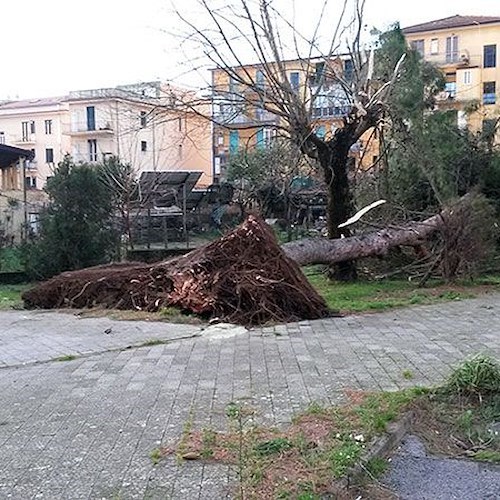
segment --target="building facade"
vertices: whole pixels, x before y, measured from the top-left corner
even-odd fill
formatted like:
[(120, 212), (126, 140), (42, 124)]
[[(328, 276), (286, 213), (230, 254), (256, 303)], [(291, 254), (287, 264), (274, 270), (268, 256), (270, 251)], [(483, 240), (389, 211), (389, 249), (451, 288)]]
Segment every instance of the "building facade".
[(100, 162), (109, 157), (116, 156), (123, 162), (131, 164), (138, 177), (142, 171), (195, 170), (204, 172), (199, 185), (206, 186), (212, 184), (211, 137), (209, 120), (200, 119), (201, 114), (191, 113), (176, 107), (173, 101), (181, 90), (156, 82), (111, 88), (69, 92), (67, 96), (44, 99), (36, 99), (0, 103), (0, 143), (9, 144), (31, 150), (35, 155), (33, 160), (28, 163), (26, 181), (28, 188), (42, 188), (56, 166), (66, 154), (71, 155), (75, 162)]
[[(241, 150), (266, 147), (274, 138), (287, 132), (282, 130), (283, 120), (278, 112), (273, 114), (272, 97), (266, 103), (266, 94), (272, 92), (272, 84), (268, 91), (266, 79), (275, 73), (277, 79), (282, 72), (275, 63), (267, 63), (265, 72), (260, 64), (237, 67), (230, 70), (216, 69), (212, 71), (213, 160), (213, 176), (216, 181), (224, 179), (231, 156)], [(352, 104), (340, 80), (349, 85), (353, 77), (353, 65), (350, 56), (337, 56), (330, 60), (319, 58), (283, 61), (287, 78), (291, 88), (305, 104), (312, 121), (313, 129), (318, 136), (327, 139), (339, 127), (343, 126), (342, 120), (350, 111)], [(352, 148), (351, 153), (358, 163), (367, 167), (377, 159), (378, 145), (376, 141), (369, 141), (369, 132)]]
[(421, 54), (423, 58), (439, 67), (444, 73), (446, 81), (445, 91), (439, 96), (438, 106), (444, 109), (456, 109), (459, 126), (467, 126), (474, 132), (495, 125), (500, 115), (500, 63), (497, 52), (500, 45), (500, 17), (472, 16), (456, 16), (446, 18), (404, 28), (403, 32), (409, 44)]

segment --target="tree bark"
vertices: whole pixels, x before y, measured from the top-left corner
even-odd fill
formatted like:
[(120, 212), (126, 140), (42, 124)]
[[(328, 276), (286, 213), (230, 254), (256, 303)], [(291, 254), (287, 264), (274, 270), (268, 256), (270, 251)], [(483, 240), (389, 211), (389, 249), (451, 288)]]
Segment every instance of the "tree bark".
[(364, 257), (385, 255), (390, 248), (402, 245), (416, 246), (420, 244), (436, 231), (442, 228), (444, 224), (444, 211), (421, 222), (415, 222), (402, 227), (386, 228), (358, 236), (354, 236), (337, 239), (309, 238), (284, 244), (282, 247), (286, 254), (301, 265), (316, 264), (334, 264), (352, 261)]
[[(319, 160), (323, 170), (328, 191), (327, 214), (328, 239), (338, 239), (350, 236), (350, 228), (338, 228), (345, 221), (352, 215), (353, 203), (349, 179), (349, 173), (350, 161), (349, 154), (352, 138), (349, 134), (343, 134), (344, 130), (339, 130), (331, 141), (319, 152)], [(354, 281), (357, 277), (356, 265), (354, 261), (344, 260), (333, 266), (331, 274), (334, 279), (341, 281)]]

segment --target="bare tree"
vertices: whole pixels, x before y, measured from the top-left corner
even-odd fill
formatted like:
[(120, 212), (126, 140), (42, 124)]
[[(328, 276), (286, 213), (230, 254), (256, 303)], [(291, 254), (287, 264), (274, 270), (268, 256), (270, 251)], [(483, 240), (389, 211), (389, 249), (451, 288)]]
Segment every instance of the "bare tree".
[[(364, 0), (344, 0), (336, 17), (332, 19), (330, 9), (335, 2), (328, 0), (319, 1), (318, 15), (311, 36), (304, 35), (286, 15), (294, 10), (287, 1), (286, 7), (274, 0), (236, 0), (231, 4), (205, 0), (198, 0), (203, 17), (193, 21), (180, 12), (176, 12), (190, 33), (184, 44), (191, 54), (199, 47), (214, 69), (213, 75), (224, 75), (227, 80), (220, 86), (214, 77), (212, 92), (215, 103), (223, 104), (234, 115), (254, 107), (276, 118), (273, 126), (280, 129), (300, 148), (303, 154), (318, 161), (328, 190), (328, 235), (331, 239), (349, 236), (349, 227), (338, 227), (351, 216), (354, 210), (349, 175), (351, 164), (351, 148), (370, 130), (381, 122), (391, 81), (378, 85), (377, 90), (372, 87), (373, 54), (362, 49), (362, 25)], [(318, 120), (314, 112), (325, 100), (337, 113), (336, 128), (326, 133), (317, 131)], [(356, 275), (355, 264), (350, 261), (337, 264), (335, 276), (339, 279), (353, 279)], [(297, 86), (288, 78), (291, 66), (299, 70), (306, 85)], [(221, 113), (212, 115), (212, 120), (219, 125), (227, 124), (227, 111), (225, 116)], [(399, 70), (396, 66), (392, 81)], [(253, 61), (251, 65), (246, 63), (247, 58)], [(328, 37), (324, 36), (326, 26)]]

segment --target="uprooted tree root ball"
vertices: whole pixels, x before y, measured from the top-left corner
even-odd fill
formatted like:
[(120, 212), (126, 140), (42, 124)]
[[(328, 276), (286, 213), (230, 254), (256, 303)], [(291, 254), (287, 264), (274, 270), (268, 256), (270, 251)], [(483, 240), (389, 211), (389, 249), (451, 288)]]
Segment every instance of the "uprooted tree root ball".
[(25, 292), (22, 297), (27, 307), (50, 308), (60, 308), (64, 307), (85, 308), (99, 306), (107, 308), (156, 311), (168, 305), (209, 318), (214, 318), (246, 325), (257, 325), (272, 321), (285, 321), (322, 318), (331, 314), (325, 302), (311, 286), (297, 264), (286, 256), (279, 246), (271, 229), (259, 218), (250, 215), (242, 225), (219, 239), (178, 258), (154, 264), (130, 263), (101, 266), (63, 273)]

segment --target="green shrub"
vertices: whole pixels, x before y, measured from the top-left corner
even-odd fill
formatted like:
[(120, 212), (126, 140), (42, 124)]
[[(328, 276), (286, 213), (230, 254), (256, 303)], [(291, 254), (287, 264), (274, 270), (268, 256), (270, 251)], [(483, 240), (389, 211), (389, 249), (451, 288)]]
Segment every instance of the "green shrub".
[(484, 355), (476, 355), (476, 356), (464, 362), (452, 372), (446, 384), (445, 388), (451, 392), (456, 393), (461, 393), (478, 394), (480, 397), (495, 392), (500, 391), (500, 366), (496, 361), (489, 357)]

